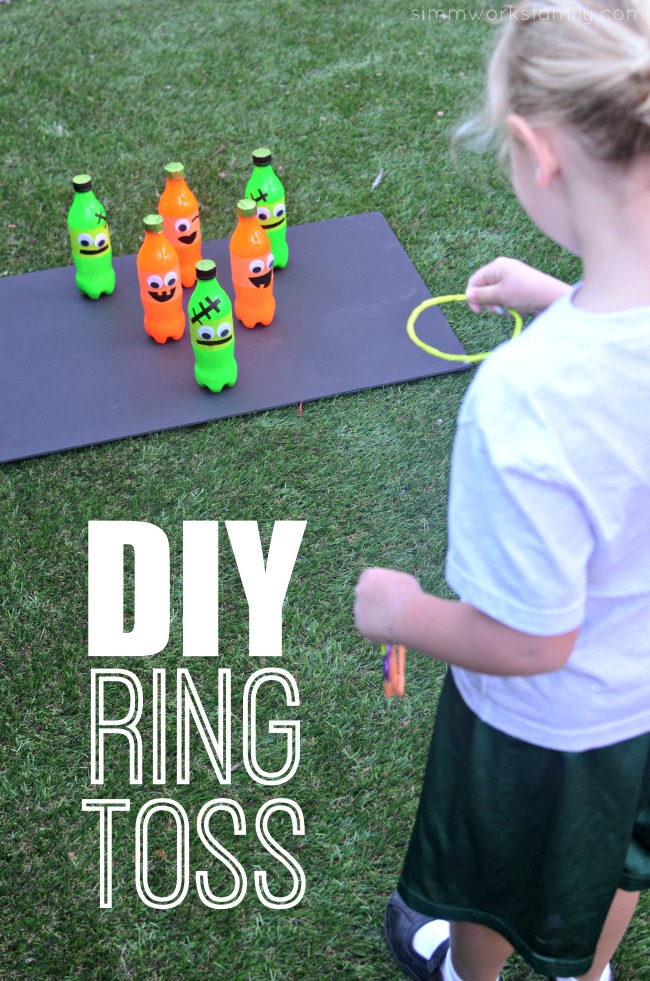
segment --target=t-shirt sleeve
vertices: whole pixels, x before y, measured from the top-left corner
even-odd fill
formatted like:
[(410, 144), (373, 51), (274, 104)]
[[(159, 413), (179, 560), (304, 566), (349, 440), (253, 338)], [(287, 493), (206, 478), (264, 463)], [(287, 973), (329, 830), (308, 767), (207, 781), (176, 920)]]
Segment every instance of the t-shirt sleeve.
[(567, 632), (579, 626), (584, 618), (588, 562), (593, 548), (593, 537), (587, 514), (544, 427), (526, 415), (523, 406), (509, 422), (488, 411), (482, 414), (469, 410), (461, 414), (453, 451), (449, 512), (449, 546), (446, 568), (446, 580), (461, 599), (510, 627), (530, 634), (550, 636)]

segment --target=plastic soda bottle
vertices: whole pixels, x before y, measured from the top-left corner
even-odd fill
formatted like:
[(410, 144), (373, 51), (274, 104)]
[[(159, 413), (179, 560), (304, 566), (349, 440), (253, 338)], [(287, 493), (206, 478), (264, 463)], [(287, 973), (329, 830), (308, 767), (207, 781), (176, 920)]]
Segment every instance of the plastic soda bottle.
[(253, 153), (253, 162), (254, 168), (245, 190), (245, 196), (253, 199), (257, 206), (257, 217), (269, 237), (275, 260), (275, 268), (284, 268), (288, 261), (288, 247), (286, 239), (287, 222), (284, 187), (272, 167), (272, 154), (268, 148), (258, 148)]
[(169, 339), (177, 340), (182, 337), (185, 325), (185, 316), (182, 304), (183, 299), (178, 255), (166, 238), (163, 231), (163, 218), (157, 214), (149, 214), (143, 220), (145, 237), (137, 257), (137, 266), (141, 297), (144, 309), (144, 329), (158, 343), (164, 343)]
[(235, 294), (235, 314), (246, 328), (253, 328), (259, 323), (265, 326), (271, 323), (275, 310), (275, 299), (273, 293), (273, 273), (274, 259), (268, 236), (259, 222), (255, 202), (251, 199), (242, 199), (237, 203), (238, 222), (230, 241), (230, 250), (232, 277)]
[(72, 181), (75, 195), (67, 216), (67, 221), (73, 258), (76, 269), (76, 284), (81, 292), (92, 299), (96, 299), (102, 294), (112, 295), (115, 287), (115, 274), (112, 263), (112, 250), (106, 212), (92, 190), (92, 180), (89, 174), (81, 174), (74, 177)]
[(197, 283), (188, 303), (188, 312), (191, 341), (195, 359), (195, 378), (199, 386), (208, 388), (211, 392), (220, 392), (224, 386), (233, 386), (237, 378), (238, 367), (235, 358), (235, 341), (231, 301), (218, 282), (215, 262), (206, 258), (196, 264)]
[(200, 225), (198, 201), (186, 183), (183, 163), (174, 162), (165, 165), (166, 185), (159, 200), (158, 210), (164, 221), (165, 236), (178, 253), (181, 270), (181, 282), (184, 287), (192, 287), (196, 281), (196, 264), (201, 258), (201, 245), (202, 239)]

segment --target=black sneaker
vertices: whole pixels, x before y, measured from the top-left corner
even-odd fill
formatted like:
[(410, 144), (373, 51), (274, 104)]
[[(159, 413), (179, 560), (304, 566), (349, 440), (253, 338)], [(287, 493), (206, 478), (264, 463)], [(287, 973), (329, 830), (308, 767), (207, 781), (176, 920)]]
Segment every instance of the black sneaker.
[(403, 973), (415, 981), (442, 981), (442, 964), (449, 948), (449, 939), (441, 943), (428, 960), (417, 953), (413, 947), (413, 939), (418, 930), (426, 923), (431, 921), (432, 917), (418, 913), (410, 908), (395, 890), (390, 898), (386, 907), (384, 923), (384, 931), (386, 940), (393, 957)]

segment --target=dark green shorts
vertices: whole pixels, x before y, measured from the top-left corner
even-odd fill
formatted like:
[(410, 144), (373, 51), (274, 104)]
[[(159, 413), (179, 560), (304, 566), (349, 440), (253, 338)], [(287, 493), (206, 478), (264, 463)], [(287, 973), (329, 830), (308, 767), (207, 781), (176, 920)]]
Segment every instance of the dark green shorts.
[(636, 890), (650, 887), (650, 733), (607, 747), (578, 753), (562, 752), (537, 747), (507, 735), (481, 722), (462, 700), (449, 671), (440, 699), (417, 816), (398, 888), (403, 899), (415, 910), (441, 919), (481, 923), (503, 935), (537, 972), (553, 976), (582, 974), (589, 969), (601, 929), (616, 889)]

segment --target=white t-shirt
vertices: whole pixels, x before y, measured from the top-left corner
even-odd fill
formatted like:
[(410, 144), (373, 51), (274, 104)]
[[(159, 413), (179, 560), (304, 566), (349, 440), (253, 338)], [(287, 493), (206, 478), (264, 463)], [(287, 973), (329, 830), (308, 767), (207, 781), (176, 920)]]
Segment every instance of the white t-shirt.
[(610, 314), (587, 313), (573, 306), (571, 293), (555, 303), (516, 339), (498, 348), (483, 364), (471, 384), (461, 408), (452, 461), (446, 581), (462, 599), (502, 623), (529, 634), (552, 636), (581, 627), (576, 646), (562, 670), (530, 676), (497, 676), (453, 668), (454, 679), (466, 703), (485, 723), (535, 745), (572, 752), (607, 745), (650, 731), (650, 307)]

